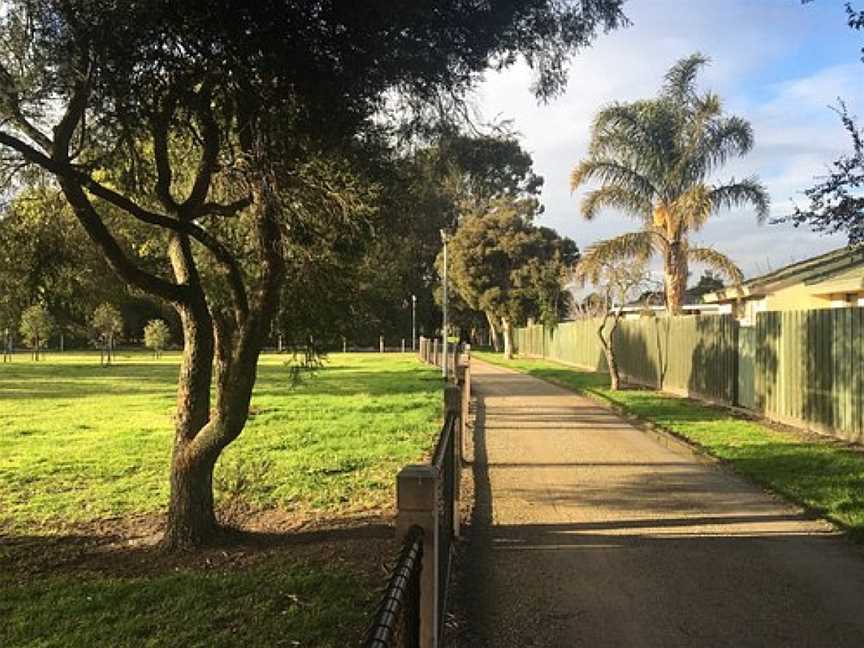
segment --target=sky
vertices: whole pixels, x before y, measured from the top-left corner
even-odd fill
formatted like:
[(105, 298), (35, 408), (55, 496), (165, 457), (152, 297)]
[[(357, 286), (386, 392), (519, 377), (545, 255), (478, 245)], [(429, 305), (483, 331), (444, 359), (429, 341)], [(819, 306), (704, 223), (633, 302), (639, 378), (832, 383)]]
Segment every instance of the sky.
[[(731, 161), (716, 174), (714, 181), (757, 175), (771, 193), (773, 218), (791, 213), (795, 204), (806, 205), (803, 190), (814, 184), (814, 177), (825, 174), (834, 158), (851, 148), (850, 139), (831, 107), (842, 97), (852, 112), (864, 118), (864, 63), (860, 62), (864, 34), (849, 29), (841, 0), (819, 0), (802, 6), (799, 0), (629, 0), (624, 8), (633, 25), (601, 37), (573, 59), (567, 91), (548, 104), (538, 104), (529, 90), (532, 73), (523, 63), (487, 78), (477, 93), (477, 105), (486, 119), (511, 119), (525, 149), (533, 155), (536, 172), (545, 177), (542, 200), (546, 210), (538, 222), (574, 239), (583, 251), (592, 243), (637, 228), (634, 220), (607, 210), (590, 223), (580, 217), (579, 208), (584, 189), (571, 195), (567, 178), (574, 165), (586, 155), (591, 120), (599, 109), (610, 102), (650, 98), (658, 92), (667, 69), (678, 60), (698, 50), (712, 59), (700, 77), (700, 89), (715, 91), (722, 97), (726, 111), (751, 121), (756, 145), (746, 157)], [(844, 245), (843, 236), (824, 236), (786, 225), (758, 225), (752, 208), (722, 212), (691, 239), (728, 254), (750, 277)]]

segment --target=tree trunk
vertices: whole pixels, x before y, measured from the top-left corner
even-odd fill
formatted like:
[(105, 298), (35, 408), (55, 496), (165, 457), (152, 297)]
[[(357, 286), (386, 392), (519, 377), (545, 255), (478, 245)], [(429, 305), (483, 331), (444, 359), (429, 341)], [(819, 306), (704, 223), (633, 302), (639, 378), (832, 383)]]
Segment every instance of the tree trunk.
[(493, 318), (491, 314), (485, 313), (489, 326), (490, 338), (491, 342), (494, 352), (499, 352), (500, 348), (500, 344), (497, 329)]
[(605, 327), (609, 317), (605, 317), (597, 330), (597, 334), (606, 360), (608, 372), (610, 376), (610, 389), (614, 391), (620, 390), (620, 373), (614, 346), (614, 333), (618, 324), (618, 318), (613, 319), (613, 324), (607, 336), (605, 333)]
[(684, 302), (689, 269), (685, 251), (681, 242), (672, 243), (666, 254), (664, 269), (664, 278), (667, 313), (673, 316), (680, 315)]
[(191, 443), (175, 445), (171, 463), (170, 484), (171, 488), (168, 515), (168, 522), (163, 540), (163, 546), (170, 549), (180, 549), (197, 547), (213, 539), (217, 529), (212, 486), (215, 458), (211, 458), (201, 451), (195, 451), (195, 445)]
[(512, 327), (510, 321), (503, 317), (501, 321), (502, 325), (502, 330), (504, 341), (504, 355), (505, 359), (510, 360), (513, 356), (512, 333)]

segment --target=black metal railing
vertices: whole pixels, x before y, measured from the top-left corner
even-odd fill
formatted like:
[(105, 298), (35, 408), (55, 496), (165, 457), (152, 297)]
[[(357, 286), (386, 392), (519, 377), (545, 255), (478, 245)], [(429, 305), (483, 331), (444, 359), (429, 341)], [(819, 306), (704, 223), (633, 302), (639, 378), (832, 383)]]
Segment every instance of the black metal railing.
[(454, 505), (455, 481), (458, 477), (454, 451), (454, 445), (456, 434), (457, 417), (452, 413), (447, 416), (433, 456), (433, 465), (439, 473), (437, 502), (438, 510), (438, 539), (439, 543), (438, 564), (438, 597), (439, 627), (442, 627), (446, 609), (453, 544), (454, 530)]
[[(455, 543), (458, 533), (458, 506), (461, 453), (460, 445), (462, 418), (467, 415), (466, 396), (470, 383), (457, 378), (455, 370), (461, 354), (470, 359), (470, 348), (459, 346), (447, 355), (453, 359), (453, 383), (445, 388), (445, 419), (430, 462), (422, 465), (405, 466), (397, 478), (399, 492), (405, 494), (404, 509), (402, 495), (398, 495), (400, 519), (411, 527), (384, 596), (363, 644), (364, 648), (400, 648), (419, 646), (422, 634), (423, 646), (439, 647), (444, 628)], [(434, 362), (434, 347), (429, 359), (429, 339), (421, 339), (420, 354), (424, 361)], [(425, 562), (427, 572), (421, 577), (420, 561)]]
[(406, 536), (403, 546), (386, 588), (377, 612), (363, 644), (364, 648), (419, 648), (420, 610), (420, 583), (423, 549), (423, 530), (415, 525)]

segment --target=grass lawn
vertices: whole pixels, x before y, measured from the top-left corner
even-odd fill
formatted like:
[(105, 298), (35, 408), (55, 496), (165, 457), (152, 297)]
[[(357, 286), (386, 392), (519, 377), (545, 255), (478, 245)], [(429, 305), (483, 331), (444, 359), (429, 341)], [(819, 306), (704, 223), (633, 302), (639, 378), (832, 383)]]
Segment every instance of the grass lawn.
[[(241, 504), (248, 518), (272, 520), (255, 539), (190, 556), (162, 557), (152, 546), (135, 543), (123, 535), (142, 520), (152, 536), (166, 505), (178, 355), (168, 355), (157, 361), (142, 353), (120, 353), (115, 366), (100, 369), (97, 354), (53, 354), (37, 364), (20, 354), (12, 364), (0, 364), (0, 619), (0, 646), (247, 646), (343, 646), (354, 642), (367, 620), (376, 587), (383, 581), (379, 564), (393, 552), (392, 534), (384, 523), (393, 506), (395, 474), (403, 464), (421, 460), (432, 448), (440, 421), (441, 381), (435, 369), (423, 366), (409, 354), (332, 354), (324, 368), (293, 389), (284, 356), (263, 356), (249, 422), (241, 437), (224, 453), (216, 472), (217, 496), (223, 506)], [(381, 524), (334, 531), (295, 531), (309, 521), (338, 521), (360, 516), (381, 517)]]
[(652, 422), (697, 445), (710, 454), (725, 461), (739, 473), (817, 512), (845, 528), (853, 539), (864, 543), (864, 452), (851, 450), (828, 438), (818, 438), (772, 427), (736, 416), (726, 409), (649, 390), (629, 390), (614, 392), (609, 389), (606, 374), (578, 370), (552, 361), (519, 358), (506, 362), (498, 353), (474, 352), (475, 357), (520, 371), (615, 404), (644, 420)]

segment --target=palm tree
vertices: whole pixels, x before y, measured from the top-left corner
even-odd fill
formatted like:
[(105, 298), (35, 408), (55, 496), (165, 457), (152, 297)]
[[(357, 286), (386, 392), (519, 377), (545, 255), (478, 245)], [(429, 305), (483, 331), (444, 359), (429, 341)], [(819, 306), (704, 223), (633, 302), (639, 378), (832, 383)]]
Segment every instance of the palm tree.
[(698, 53), (677, 62), (666, 75), (664, 87), (656, 98), (628, 103), (615, 103), (601, 110), (593, 124), (589, 156), (575, 167), (571, 175), (571, 191), (592, 180), (600, 180), (601, 187), (588, 193), (580, 208), (585, 219), (593, 219), (602, 207), (617, 208), (641, 221), (643, 229), (601, 242), (590, 247), (580, 262), (585, 270), (610, 258), (632, 258), (643, 262), (655, 253), (662, 256), (664, 265), (666, 304), (669, 313), (678, 314), (683, 303), (690, 263), (702, 263), (721, 273), (735, 285), (740, 285), (742, 273), (730, 259), (713, 248), (690, 246), (690, 233), (700, 230), (709, 217), (722, 209), (750, 203), (755, 209), (759, 223), (764, 222), (769, 212), (769, 198), (765, 189), (754, 177), (719, 185), (709, 184), (709, 177), (731, 157), (746, 155), (753, 146), (752, 127), (740, 117), (724, 115), (719, 97), (712, 93), (698, 94), (695, 87), (696, 74), (709, 60)]

